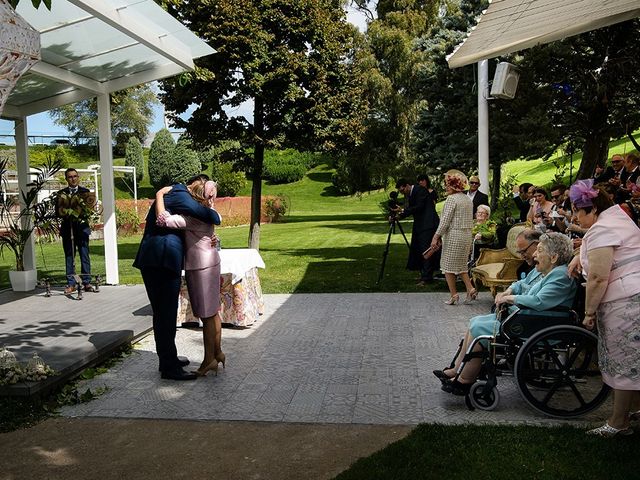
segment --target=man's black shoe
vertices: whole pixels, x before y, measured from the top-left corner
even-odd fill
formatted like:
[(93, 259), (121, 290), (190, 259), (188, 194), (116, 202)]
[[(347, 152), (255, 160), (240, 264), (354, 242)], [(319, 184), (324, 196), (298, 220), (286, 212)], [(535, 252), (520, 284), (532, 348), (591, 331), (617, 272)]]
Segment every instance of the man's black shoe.
[[(190, 363), (189, 359), (187, 357), (183, 356), (178, 356), (177, 359), (178, 359), (177, 363), (179, 368), (185, 367), (189, 365)], [(159, 366), (158, 371), (162, 372), (162, 370)]]
[(196, 373), (184, 371), (182, 368), (178, 368), (174, 369), (161, 372), (161, 379), (168, 379), (181, 381), (188, 380), (195, 380), (197, 377)]

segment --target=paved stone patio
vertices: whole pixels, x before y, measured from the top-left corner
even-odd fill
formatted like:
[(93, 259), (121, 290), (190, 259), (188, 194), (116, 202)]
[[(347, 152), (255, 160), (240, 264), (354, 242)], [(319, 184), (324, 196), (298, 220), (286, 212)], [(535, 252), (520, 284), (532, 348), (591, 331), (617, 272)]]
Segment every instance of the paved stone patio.
[[(560, 422), (535, 413), (524, 403), (510, 378), (500, 378), (501, 404), (494, 412), (468, 411), (462, 398), (444, 394), (430, 371), (447, 363), (471, 316), (489, 311), (492, 298), (485, 292), (474, 305), (444, 306), (445, 293), (397, 294), (317, 294), (265, 295), (266, 313), (253, 327), (241, 330), (223, 328), (223, 348), (227, 356), (227, 369), (194, 381), (182, 383), (159, 378), (152, 334), (138, 343), (134, 353), (107, 373), (82, 384), (80, 389), (108, 386), (107, 393), (87, 404), (63, 408), (62, 415), (69, 416), (329, 423), (412, 424), (427, 422), (451, 423), (550, 424)], [(202, 357), (201, 330), (178, 329), (178, 353), (189, 356), (195, 369)], [(606, 404), (588, 417), (569, 421), (577, 424), (604, 418), (610, 406)]]

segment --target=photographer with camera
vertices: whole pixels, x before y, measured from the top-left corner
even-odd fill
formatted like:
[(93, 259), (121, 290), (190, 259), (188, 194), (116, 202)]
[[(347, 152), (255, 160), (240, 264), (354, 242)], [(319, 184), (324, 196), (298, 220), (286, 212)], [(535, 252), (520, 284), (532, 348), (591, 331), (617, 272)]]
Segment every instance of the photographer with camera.
[[(420, 270), (420, 278), (418, 285), (423, 286), (433, 281), (434, 271), (439, 263), (437, 254), (425, 260), (421, 254), (430, 246), (434, 234), (439, 225), (439, 219), (432, 196), (427, 189), (419, 185), (412, 185), (405, 179), (399, 179), (396, 183), (396, 189), (405, 196), (405, 207), (396, 206), (390, 209), (399, 220), (413, 215), (413, 224), (410, 251), (406, 268), (413, 271)], [(389, 219), (393, 221), (393, 217)]]

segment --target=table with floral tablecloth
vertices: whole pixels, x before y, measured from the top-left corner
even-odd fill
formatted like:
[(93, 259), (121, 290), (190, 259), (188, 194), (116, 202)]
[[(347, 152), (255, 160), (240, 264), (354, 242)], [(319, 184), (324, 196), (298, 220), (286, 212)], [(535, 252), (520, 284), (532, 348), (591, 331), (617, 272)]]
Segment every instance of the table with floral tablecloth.
[[(252, 325), (264, 311), (264, 303), (257, 269), (266, 267), (258, 251), (254, 249), (224, 249), (220, 251), (221, 263), (221, 291), (222, 323), (243, 327)], [(184, 323), (199, 323), (199, 319), (193, 315), (190, 304), (184, 276), (181, 289), (177, 322), (179, 326)]]

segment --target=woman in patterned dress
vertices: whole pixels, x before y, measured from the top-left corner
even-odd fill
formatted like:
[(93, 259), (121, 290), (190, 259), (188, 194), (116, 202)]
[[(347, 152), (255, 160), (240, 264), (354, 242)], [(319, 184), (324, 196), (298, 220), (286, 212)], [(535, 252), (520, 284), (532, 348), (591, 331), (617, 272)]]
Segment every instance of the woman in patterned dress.
[(466, 295), (465, 304), (477, 299), (477, 292), (471, 282), (468, 272), (468, 262), (472, 246), (473, 210), (473, 204), (471, 199), (463, 193), (467, 185), (467, 178), (463, 173), (456, 170), (450, 170), (445, 175), (445, 183), (447, 198), (445, 202), (438, 229), (434, 235), (431, 245), (432, 248), (438, 248), (442, 244), (442, 251), (440, 267), (445, 277), (451, 296), (445, 304), (452, 305), (459, 301), (459, 295), (456, 288), (456, 275), (460, 276), (466, 286)]
[(593, 180), (576, 181), (570, 188), (570, 198), (580, 226), (588, 229), (583, 239), (579, 256), (573, 260), (569, 271), (581, 271), (587, 281), (584, 325), (591, 330), (597, 322), (599, 339), (598, 350), (600, 368), (604, 382), (614, 389), (613, 412), (604, 425), (586, 433), (606, 437), (632, 434), (630, 420), (640, 420), (640, 328), (640, 231), (634, 221), (617, 205), (612, 205), (612, 201), (603, 189), (593, 187)]

